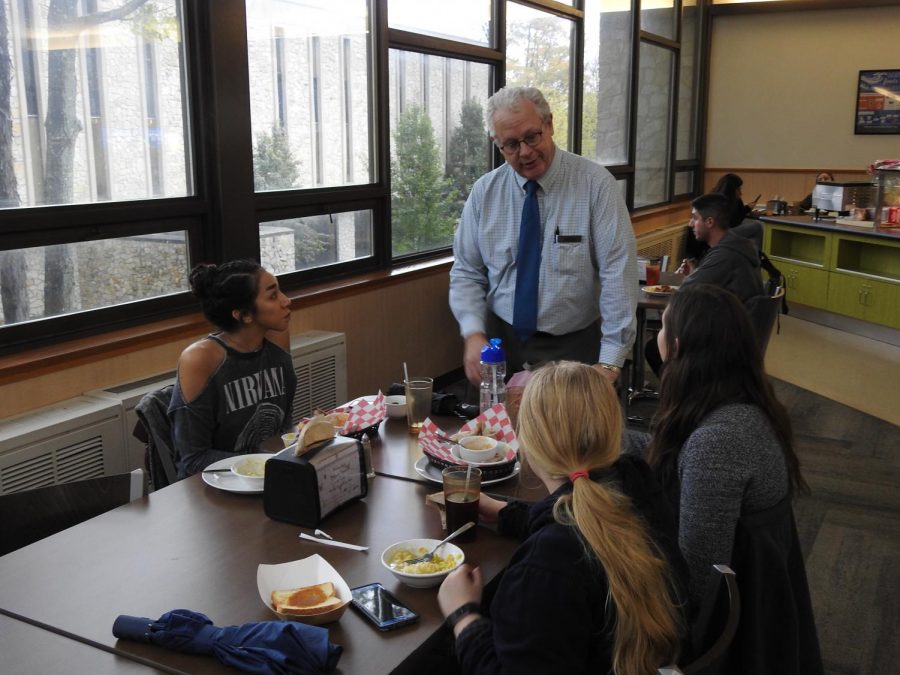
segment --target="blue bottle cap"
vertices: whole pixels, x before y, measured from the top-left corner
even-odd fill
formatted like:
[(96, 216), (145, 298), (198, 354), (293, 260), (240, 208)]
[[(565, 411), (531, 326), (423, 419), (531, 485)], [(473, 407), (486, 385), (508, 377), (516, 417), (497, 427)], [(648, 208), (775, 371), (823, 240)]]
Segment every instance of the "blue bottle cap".
[(505, 353), (502, 347), (502, 340), (499, 338), (491, 338), (488, 345), (482, 348), (480, 356), (483, 363), (501, 363), (505, 361)]

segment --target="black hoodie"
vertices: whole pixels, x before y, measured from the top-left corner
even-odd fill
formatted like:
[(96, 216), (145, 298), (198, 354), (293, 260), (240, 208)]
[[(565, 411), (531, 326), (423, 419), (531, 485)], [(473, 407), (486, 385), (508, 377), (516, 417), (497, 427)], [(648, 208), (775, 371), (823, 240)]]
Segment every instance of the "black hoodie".
[(683, 280), (682, 286), (698, 283), (705, 283), (717, 286), (732, 292), (744, 303), (752, 297), (763, 295), (764, 289), (760, 271), (760, 260), (758, 251), (752, 241), (734, 233), (727, 232), (717, 245), (710, 249), (694, 272)]

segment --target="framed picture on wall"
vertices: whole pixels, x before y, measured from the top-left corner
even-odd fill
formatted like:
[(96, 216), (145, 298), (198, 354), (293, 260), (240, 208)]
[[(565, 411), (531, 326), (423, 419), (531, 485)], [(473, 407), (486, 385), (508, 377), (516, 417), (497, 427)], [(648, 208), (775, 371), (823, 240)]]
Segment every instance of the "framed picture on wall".
[(855, 134), (900, 134), (900, 70), (864, 70), (859, 72), (855, 122)]

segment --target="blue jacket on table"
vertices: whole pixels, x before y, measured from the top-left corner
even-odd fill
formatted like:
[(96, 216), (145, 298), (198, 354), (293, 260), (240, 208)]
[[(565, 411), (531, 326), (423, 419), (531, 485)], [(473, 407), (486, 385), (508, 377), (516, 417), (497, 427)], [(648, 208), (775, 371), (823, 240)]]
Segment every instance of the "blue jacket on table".
[[(573, 484), (567, 483), (541, 501), (531, 505), (514, 501), (500, 512), (500, 532), (524, 539), (500, 578), (492, 599), (485, 602), (485, 618), (471, 623), (456, 640), (457, 655), (464, 673), (606, 673), (611, 671), (616, 609), (608, 598), (608, 583), (603, 567), (595, 557), (587, 553), (583, 541), (575, 528), (557, 523), (552, 514), (553, 506), (560, 496), (571, 492)], [(663, 492), (645, 463), (637, 457), (623, 456), (608, 471), (591, 473), (591, 480), (615, 482), (624, 494), (631, 498), (634, 509), (644, 518), (655, 541), (668, 558), (676, 586), (686, 590), (687, 571), (677, 547), (676, 518)]]

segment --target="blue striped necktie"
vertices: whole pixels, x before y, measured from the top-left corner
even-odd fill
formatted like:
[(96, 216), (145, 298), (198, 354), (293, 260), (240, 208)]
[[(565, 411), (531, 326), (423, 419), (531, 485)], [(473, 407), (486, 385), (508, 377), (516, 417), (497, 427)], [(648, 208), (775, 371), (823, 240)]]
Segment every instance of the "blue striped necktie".
[(521, 220), (516, 263), (517, 269), (514, 302), (513, 328), (518, 338), (523, 342), (528, 340), (537, 330), (537, 310), (542, 241), (541, 236), (540, 217), (537, 194), (538, 183), (532, 179), (525, 183), (526, 197), (524, 202)]

